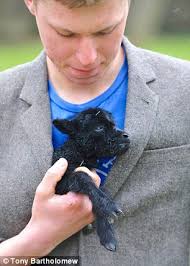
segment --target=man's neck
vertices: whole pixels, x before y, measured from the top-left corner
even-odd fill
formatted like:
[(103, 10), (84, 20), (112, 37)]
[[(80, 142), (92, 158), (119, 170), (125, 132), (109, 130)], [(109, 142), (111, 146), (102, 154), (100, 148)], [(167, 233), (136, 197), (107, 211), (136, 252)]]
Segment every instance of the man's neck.
[(100, 79), (95, 83), (88, 85), (78, 85), (71, 82), (60, 72), (58, 70), (51, 60), (47, 57), (47, 62), (49, 77), (58, 95), (64, 100), (74, 104), (81, 104), (91, 100), (100, 95), (110, 87), (117, 76), (123, 64), (124, 60), (124, 52), (122, 46), (117, 57), (111, 65), (106, 69), (102, 79)]

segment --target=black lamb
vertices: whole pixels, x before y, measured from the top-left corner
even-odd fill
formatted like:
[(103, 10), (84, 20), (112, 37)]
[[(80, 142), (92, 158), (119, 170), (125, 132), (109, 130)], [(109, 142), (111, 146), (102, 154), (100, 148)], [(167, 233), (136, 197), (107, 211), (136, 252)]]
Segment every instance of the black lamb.
[(100, 108), (91, 108), (79, 113), (73, 120), (59, 119), (55, 119), (53, 123), (61, 132), (69, 135), (69, 139), (59, 148), (54, 150), (52, 163), (54, 164), (59, 158), (63, 157), (67, 159), (68, 163), (68, 168), (63, 178), (57, 183), (56, 190), (56, 194), (64, 194), (70, 191), (82, 193), (88, 195), (93, 204), (93, 212), (96, 217), (96, 230), (102, 245), (109, 250), (114, 251), (116, 250), (116, 240), (114, 234), (113, 226), (111, 221), (113, 217), (123, 214), (121, 210), (108, 195), (103, 186), (97, 187), (94, 183), (89, 175), (81, 171), (73, 172), (76, 168), (82, 165), (90, 169), (97, 168), (97, 160), (103, 157), (114, 156), (120, 155), (127, 151), (129, 147), (129, 139), (126, 133), (116, 128), (112, 117), (110, 113)]

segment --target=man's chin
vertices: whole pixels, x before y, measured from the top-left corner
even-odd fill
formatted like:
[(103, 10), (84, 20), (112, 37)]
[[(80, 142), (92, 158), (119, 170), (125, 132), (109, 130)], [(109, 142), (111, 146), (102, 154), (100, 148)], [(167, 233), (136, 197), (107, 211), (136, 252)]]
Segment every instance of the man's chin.
[(81, 77), (83, 78), (73, 76), (71, 75), (65, 74), (65, 77), (71, 82), (77, 85), (89, 85), (97, 83), (100, 80), (101, 76), (99, 73), (95, 75), (90, 77)]

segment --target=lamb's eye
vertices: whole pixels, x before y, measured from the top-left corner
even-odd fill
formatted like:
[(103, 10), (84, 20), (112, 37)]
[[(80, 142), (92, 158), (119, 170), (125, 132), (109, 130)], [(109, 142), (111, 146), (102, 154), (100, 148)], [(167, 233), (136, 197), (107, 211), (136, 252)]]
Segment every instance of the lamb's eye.
[(95, 132), (98, 133), (102, 132), (104, 130), (104, 126), (100, 125), (101, 126), (97, 126), (95, 129)]

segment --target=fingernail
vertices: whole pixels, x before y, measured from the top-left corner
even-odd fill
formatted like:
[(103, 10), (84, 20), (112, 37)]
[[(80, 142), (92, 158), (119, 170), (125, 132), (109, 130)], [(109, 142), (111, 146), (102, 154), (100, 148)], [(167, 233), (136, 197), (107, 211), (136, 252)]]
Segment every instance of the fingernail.
[(59, 166), (61, 167), (65, 167), (67, 164), (67, 160), (64, 158), (60, 158), (58, 161)]

